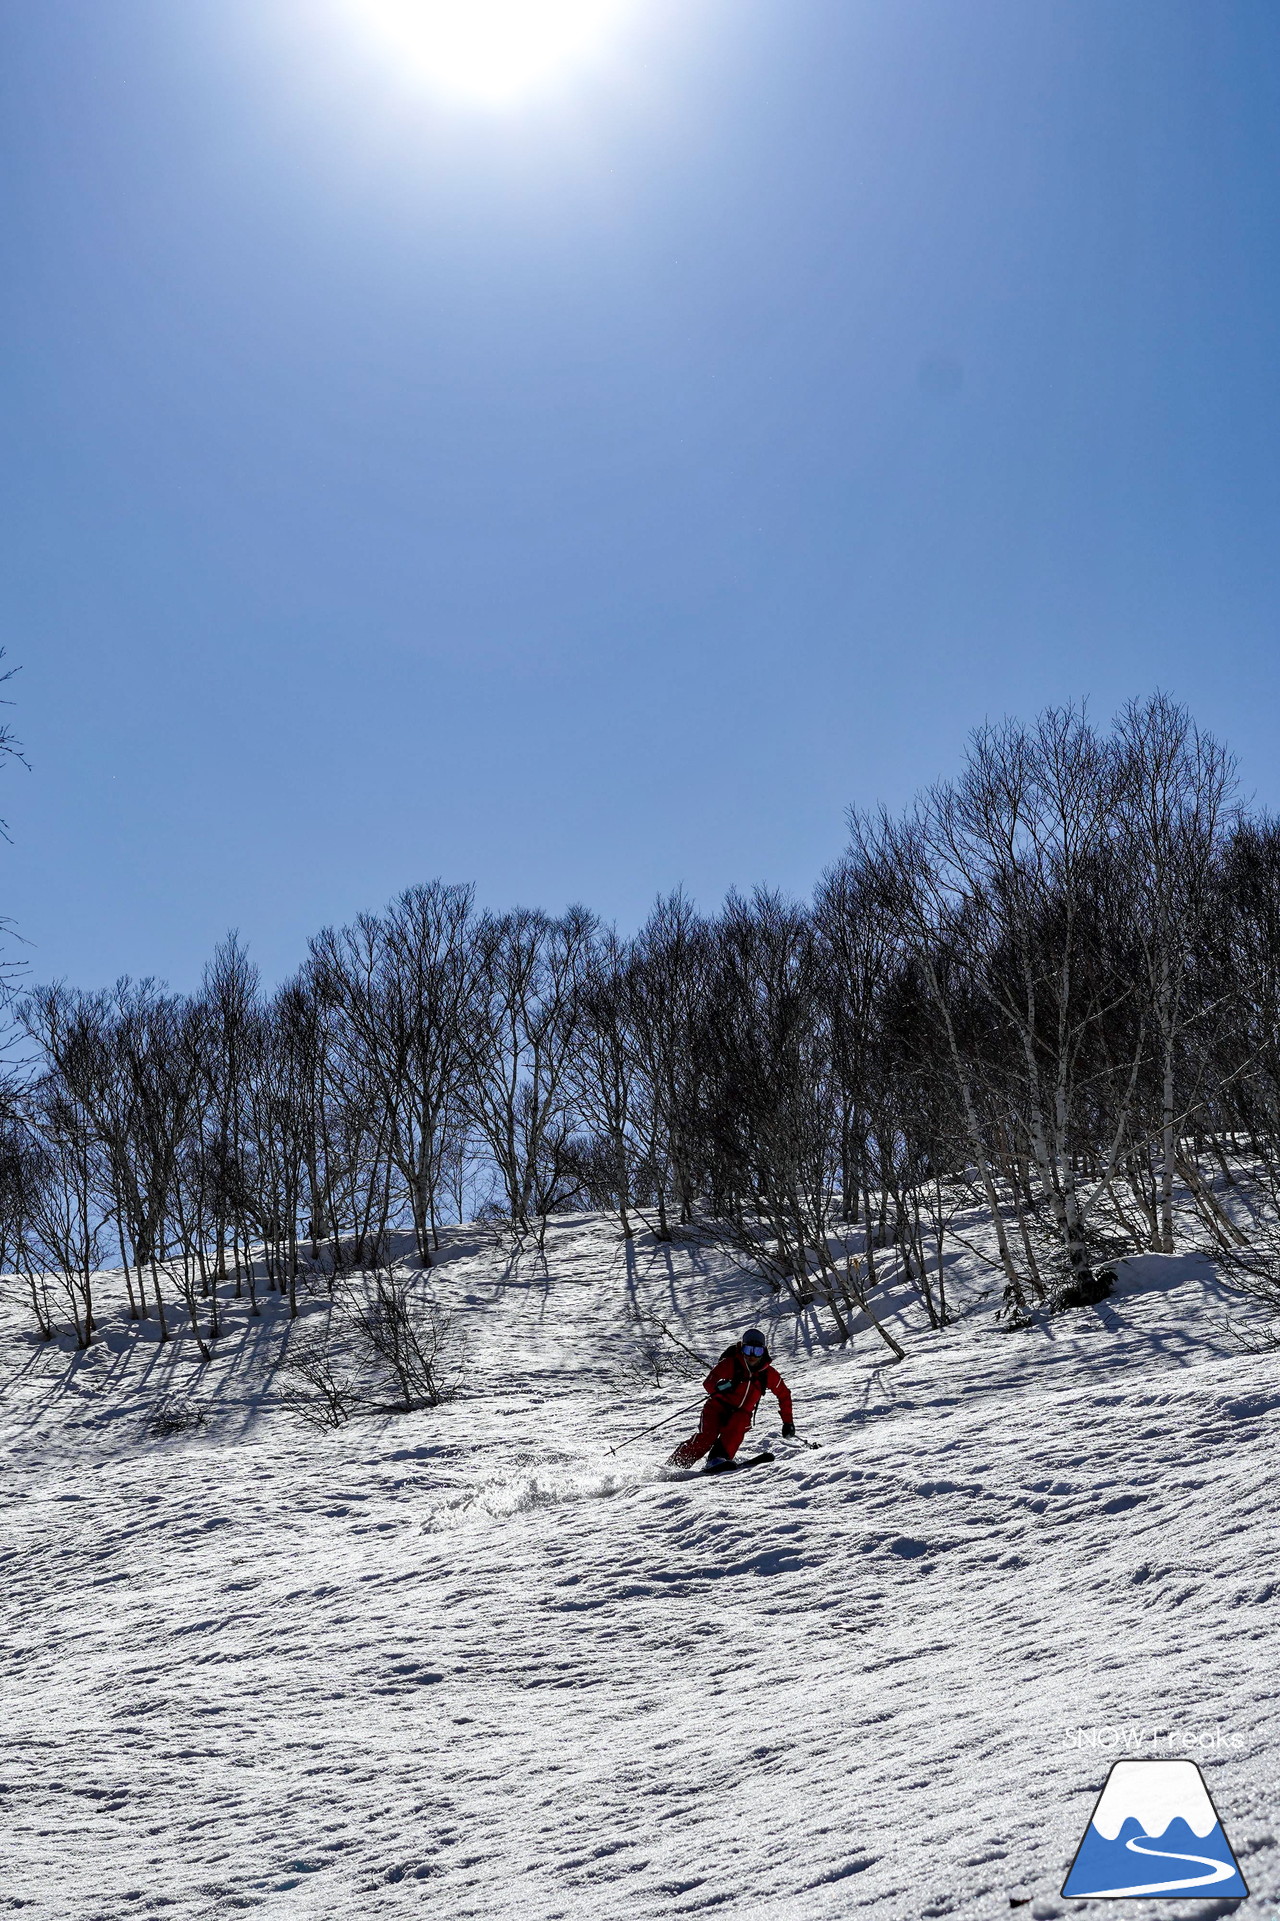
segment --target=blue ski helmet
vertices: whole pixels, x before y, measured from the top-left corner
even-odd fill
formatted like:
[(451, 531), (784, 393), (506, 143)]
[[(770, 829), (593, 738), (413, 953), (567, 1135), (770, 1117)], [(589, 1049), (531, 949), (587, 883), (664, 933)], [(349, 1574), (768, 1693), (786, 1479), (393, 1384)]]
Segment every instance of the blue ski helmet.
[(744, 1349), (754, 1346), (760, 1349), (762, 1353), (767, 1353), (767, 1345), (763, 1332), (757, 1328), (751, 1328), (746, 1331), (741, 1338), (741, 1344)]

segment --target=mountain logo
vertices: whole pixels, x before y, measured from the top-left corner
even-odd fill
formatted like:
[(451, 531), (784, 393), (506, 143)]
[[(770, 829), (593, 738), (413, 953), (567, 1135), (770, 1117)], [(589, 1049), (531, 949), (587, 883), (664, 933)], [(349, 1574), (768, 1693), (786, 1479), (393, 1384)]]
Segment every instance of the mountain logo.
[(1187, 1760), (1120, 1760), (1111, 1769), (1062, 1889), (1063, 1898), (1128, 1898), (1212, 1890), (1216, 1897), (1244, 1896), (1249, 1893), (1198, 1766)]

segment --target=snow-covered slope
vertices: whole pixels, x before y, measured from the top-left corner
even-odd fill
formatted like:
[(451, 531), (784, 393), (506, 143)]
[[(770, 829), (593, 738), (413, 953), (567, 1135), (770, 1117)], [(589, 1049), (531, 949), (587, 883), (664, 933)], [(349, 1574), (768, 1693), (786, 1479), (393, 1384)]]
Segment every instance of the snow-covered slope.
[[(603, 1218), (555, 1222), (543, 1270), (457, 1229), (434, 1283), (466, 1325), (472, 1358), (464, 1394), (436, 1413), (361, 1418), (335, 1435), (316, 1433), (275, 1403), (281, 1331), (268, 1320), (232, 1329), (208, 1369), (116, 1320), (87, 1356), (32, 1344), (10, 1299), (0, 1349), (6, 1611), (1, 1905), (68, 1921), (161, 1911), (185, 1921), (260, 1908), (281, 1916), (617, 1917), (914, 1917), (1111, 1912), (1057, 1896), (1111, 1759), (1123, 1754), (1199, 1761), (1252, 1892), (1241, 1913), (1269, 1913), (1280, 1893), (1273, 1823), (1280, 1716), (1274, 1698), (1280, 1390), (1275, 1354), (1244, 1354), (1228, 1326), (1247, 1318), (1195, 1257), (1130, 1261), (1111, 1301), (1019, 1333), (999, 1332), (979, 1281), (951, 1271), (964, 1318), (940, 1335), (899, 1302), (909, 1359), (894, 1365), (872, 1332), (841, 1354), (776, 1312), (764, 1285), (698, 1243), (624, 1245)], [(696, 1382), (644, 1387), (633, 1372), (635, 1304), (711, 1356), (752, 1319), (769, 1326), (811, 1450), (781, 1442), (776, 1466), (744, 1477), (664, 1479), (661, 1461), (693, 1417), (609, 1456), (606, 1449), (697, 1397)], [(209, 1418), (194, 1434), (149, 1439), (147, 1412), (175, 1384), (201, 1396)], [(1204, 1901), (1129, 1904), (1134, 1915), (1220, 1913)]]

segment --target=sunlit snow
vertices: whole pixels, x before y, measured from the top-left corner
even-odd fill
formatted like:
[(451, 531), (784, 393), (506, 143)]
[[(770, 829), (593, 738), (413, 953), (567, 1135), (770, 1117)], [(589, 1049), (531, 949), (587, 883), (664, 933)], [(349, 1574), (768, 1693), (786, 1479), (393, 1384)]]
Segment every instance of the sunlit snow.
[[(209, 1368), (116, 1318), (87, 1355), (32, 1341), (15, 1293), (3, 1309), (5, 1896), (15, 1911), (73, 1921), (155, 1912), (190, 1921), (262, 1908), (280, 1916), (357, 1917), (794, 1917), (1049, 1916), (1110, 1764), (1122, 1753), (1199, 1761), (1262, 1914), (1276, 1898), (1275, 1496), (1280, 1389), (1274, 1352), (1241, 1349), (1248, 1317), (1198, 1256), (1130, 1260), (1110, 1301), (1002, 1332), (991, 1284), (966, 1257), (951, 1272), (959, 1323), (933, 1334), (904, 1296), (886, 1305), (909, 1350), (896, 1366), (872, 1332), (842, 1353), (777, 1308), (765, 1284), (701, 1241), (624, 1243), (603, 1216), (553, 1221), (544, 1270), (471, 1228), (450, 1231), (433, 1285), (458, 1308), (472, 1356), (462, 1395), (435, 1413), (362, 1417), (332, 1436), (308, 1429), (279, 1403), (281, 1325), (237, 1313)], [(694, 1413), (610, 1456), (609, 1447), (699, 1398), (696, 1380), (646, 1385), (636, 1371), (636, 1306), (710, 1355), (752, 1320), (766, 1325), (795, 1396), (800, 1440), (780, 1443), (770, 1401), (762, 1424), (781, 1458), (750, 1476), (667, 1478), (662, 1462)], [(200, 1399), (205, 1426), (164, 1440), (147, 1437), (148, 1416), (172, 1388)]]

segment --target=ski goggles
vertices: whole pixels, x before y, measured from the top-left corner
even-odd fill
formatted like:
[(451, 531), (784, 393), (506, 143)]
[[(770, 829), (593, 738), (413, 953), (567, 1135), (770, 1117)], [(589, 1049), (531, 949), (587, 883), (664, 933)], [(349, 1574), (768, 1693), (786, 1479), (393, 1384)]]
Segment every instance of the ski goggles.
[(743, 1351), (745, 1355), (752, 1357), (762, 1357), (766, 1351), (765, 1346), (752, 1343), (743, 1345)]

